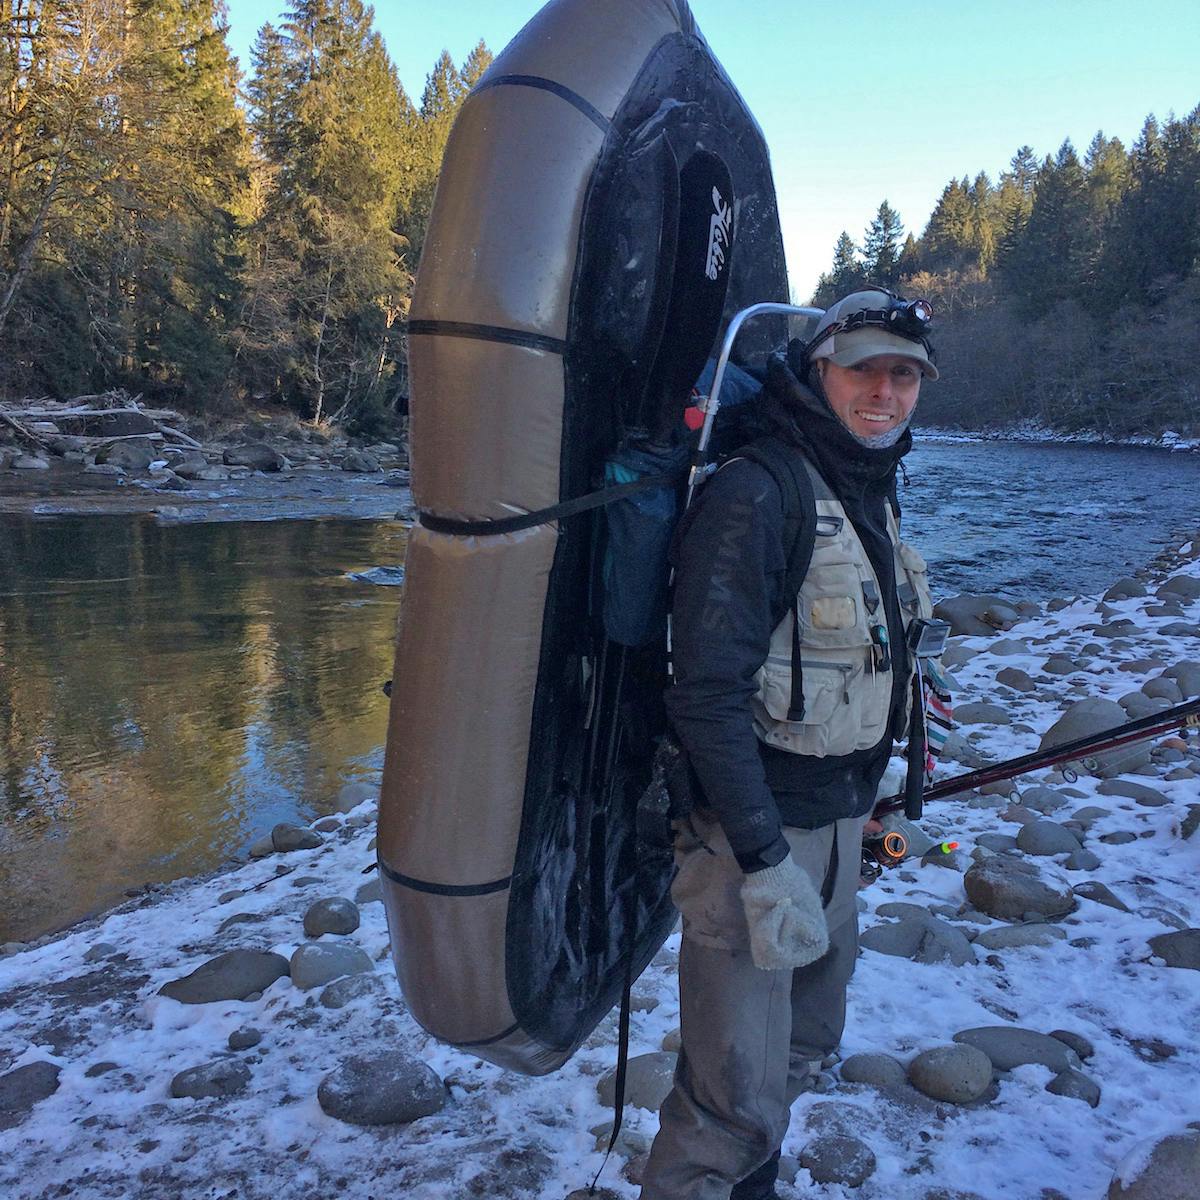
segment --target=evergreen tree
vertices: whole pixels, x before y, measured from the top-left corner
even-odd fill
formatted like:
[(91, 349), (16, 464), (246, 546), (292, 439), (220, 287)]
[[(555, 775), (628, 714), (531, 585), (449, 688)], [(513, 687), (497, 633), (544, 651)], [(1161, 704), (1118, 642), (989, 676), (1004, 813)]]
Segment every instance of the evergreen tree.
[(814, 306), (826, 308), (837, 299), (861, 288), (865, 282), (865, 276), (855, 245), (847, 232), (843, 230), (835, 246), (833, 262), (830, 272), (820, 276), (812, 301)]
[(1032, 200), (1038, 172), (1038, 164), (1032, 148), (1027, 145), (1021, 147), (1012, 158), (1009, 169), (1002, 173), (995, 201), (995, 238), (996, 246), (995, 261), (1002, 269), (1009, 261), (1013, 250), (1023, 236), (1032, 206)]
[(460, 69), (459, 74), (464, 95), (470, 92), (481, 78), (493, 61), (492, 52), (481, 39), (471, 51)]
[(970, 258), (973, 250), (973, 208), (969, 189), (966, 180), (953, 179), (946, 185), (929, 219), (921, 239), (923, 264), (928, 270), (936, 272), (961, 269)]
[(867, 281), (890, 289), (895, 287), (899, 279), (899, 261), (904, 229), (899, 216), (885, 198), (865, 234), (863, 248), (863, 265)]

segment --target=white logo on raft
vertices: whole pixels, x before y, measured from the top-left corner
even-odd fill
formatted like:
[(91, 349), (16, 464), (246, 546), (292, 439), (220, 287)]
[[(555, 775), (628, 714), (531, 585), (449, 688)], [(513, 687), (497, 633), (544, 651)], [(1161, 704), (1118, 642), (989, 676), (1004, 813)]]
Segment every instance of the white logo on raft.
[(705, 274), (709, 279), (715, 281), (725, 263), (732, 224), (732, 207), (724, 201), (718, 189), (714, 186), (712, 196), (715, 211), (710, 220), (710, 234)]

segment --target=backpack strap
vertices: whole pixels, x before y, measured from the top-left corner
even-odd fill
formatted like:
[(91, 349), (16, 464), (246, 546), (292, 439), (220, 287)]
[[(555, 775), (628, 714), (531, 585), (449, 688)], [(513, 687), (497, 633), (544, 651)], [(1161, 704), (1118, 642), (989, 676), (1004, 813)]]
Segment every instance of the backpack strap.
[(756, 462), (771, 475), (781, 493), (784, 519), (783, 543), (786, 563), (783, 594), (788, 600), (793, 615), (791, 666), (791, 692), (788, 715), (788, 721), (802, 721), (804, 716), (803, 679), (800, 645), (801, 641), (802, 615), (799, 610), (799, 590), (809, 569), (815, 545), (816, 505), (814, 486), (804, 460), (796, 449), (785, 445), (775, 437), (764, 437), (743, 448), (738, 455)]

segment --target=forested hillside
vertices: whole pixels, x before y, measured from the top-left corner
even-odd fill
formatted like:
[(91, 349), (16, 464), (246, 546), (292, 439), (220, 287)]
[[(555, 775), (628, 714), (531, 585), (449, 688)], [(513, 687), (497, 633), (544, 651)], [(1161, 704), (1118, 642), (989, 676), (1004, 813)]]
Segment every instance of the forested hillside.
[(259, 31), (246, 75), (229, 53), (222, 0), (4, 0), (0, 10), (0, 360), (0, 394), (65, 396), (119, 386), (192, 409), (233, 407), (246, 400), (272, 400), (313, 418), (336, 417), (365, 427), (403, 392), (403, 324), (442, 153), (456, 109), (492, 58), (482, 42), (459, 67), (444, 53), (433, 66), (418, 104), (408, 97), (362, 0), (301, 0)]
[(885, 199), (858, 248), (846, 232), (836, 244), (832, 268), (820, 281), (814, 301), (821, 304), (869, 280), (931, 299), (936, 307), (936, 342), (943, 379), (922, 396), (922, 421), (975, 429), (1031, 420), (1056, 430), (1113, 436), (1200, 433), (1200, 114), (1200, 107), (1184, 118), (1147, 119), (1132, 149), (1097, 132), (1082, 159), (1069, 140), (1040, 163), (1031, 147), (1022, 147), (995, 184), (985, 173), (948, 182), (920, 238), (905, 236), (900, 218)]
[[(0, 395), (64, 397), (122, 387), (159, 403), (209, 412), (265, 401), (368, 430), (405, 395), (404, 323), (441, 157), (455, 112), (492, 57), (483, 42), (458, 66), (444, 52), (432, 67), (419, 100), (408, 97), (363, 0), (300, 0), (260, 30), (247, 65), (229, 53), (223, 0), (0, 0)], [(1148, 119), (1132, 149), (1098, 133), (1081, 160), (1069, 141), (1042, 161), (1024, 146), (996, 183), (983, 174), (949, 181), (920, 237), (905, 236), (900, 217), (885, 200), (859, 247), (844, 233), (815, 297), (820, 303), (869, 279), (934, 300), (943, 379), (923, 401), (923, 420), (976, 428), (1031, 418), (1058, 429), (1114, 435), (1197, 432), (1200, 373), (1200, 109), (1183, 118)]]

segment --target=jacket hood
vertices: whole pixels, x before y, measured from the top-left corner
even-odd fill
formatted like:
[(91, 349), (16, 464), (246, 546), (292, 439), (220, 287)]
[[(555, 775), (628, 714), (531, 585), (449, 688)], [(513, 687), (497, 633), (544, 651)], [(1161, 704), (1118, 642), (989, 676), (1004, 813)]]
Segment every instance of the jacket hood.
[(810, 455), (830, 485), (840, 495), (847, 488), (860, 489), (872, 481), (892, 478), (900, 461), (912, 446), (912, 433), (907, 428), (893, 447), (868, 448), (852, 435), (832, 411), (817, 381), (815, 385), (801, 381), (800, 372), (804, 370), (798, 344), (793, 342), (786, 353), (774, 353), (768, 360), (766, 382), (764, 386), (765, 415), (773, 433), (800, 446)]

